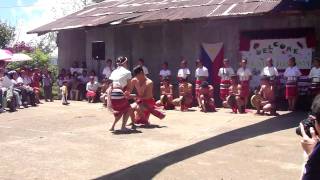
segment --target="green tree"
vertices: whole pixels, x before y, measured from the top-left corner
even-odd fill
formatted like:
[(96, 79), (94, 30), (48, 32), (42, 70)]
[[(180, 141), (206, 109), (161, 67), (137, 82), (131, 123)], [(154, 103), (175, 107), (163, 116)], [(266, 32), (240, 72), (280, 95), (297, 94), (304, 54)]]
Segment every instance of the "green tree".
[(6, 23), (0, 21), (0, 48), (2, 49), (8, 46), (9, 43), (14, 39), (15, 35), (15, 28), (11, 26)]

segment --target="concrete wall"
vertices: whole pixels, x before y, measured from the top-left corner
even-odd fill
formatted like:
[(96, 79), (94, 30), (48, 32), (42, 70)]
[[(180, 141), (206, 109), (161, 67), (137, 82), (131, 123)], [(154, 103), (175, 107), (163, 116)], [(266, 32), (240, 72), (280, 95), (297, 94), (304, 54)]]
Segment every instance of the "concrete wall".
[[(96, 62), (91, 60), (91, 42), (97, 40), (104, 40), (106, 43), (106, 58), (115, 59), (117, 56), (122, 55), (129, 57), (132, 68), (136, 63), (139, 58), (145, 59), (147, 66), (151, 72), (150, 78), (157, 82), (159, 81), (158, 73), (161, 67), (162, 62), (168, 61), (172, 72), (176, 75), (180, 60), (182, 56), (187, 59), (193, 74), (195, 67), (194, 61), (199, 57), (199, 52), (201, 43), (213, 43), (224, 42), (225, 57), (231, 60), (231, 63), (234, 68), (238, 68), (238, 62), (240, 58), (239, 47), (240, 31), (294, 28), (309, 27), (315, 27), (317, 34), (317, 40), (320, 41), (320, 19), (315, 15), (306, 15), (304, 16), (281, 16), (273, 17), (263, 16), (257, 17), (235, 18), (212, 20), (207, 20), (192, 22), (174, 22), (158, 24), (147, 24), (142, 27), (137, 25), (108, 28), (97, 28), (85, 32), (86, 39), (85, 48), (85, 56), (89, 68), (96, 69)], [(63, 47), (60, 46), (60, 53), (68, 56), (59, 55), (61, 65), (69, 65), (69, 59), (75, 59), (84, 54), (77, 51), (70, 51), (70, 46), (75, 43), (65, 42)], [(60, 37), (60, 41), (69, 41), (79, 36), (69, 32), (67, 33), (62, 33)], [(320, 45), (316, 50), (316, 54), (320, 55)], [(79, 49), (83, 50), (83, 44), (79, 44)], [(83, 37), (81, 41), (83, 43)], [(67, 54), (65, 51), (69, 51)]]
[(58, 35), (57, 44), (59, 49), (58, 56), (58, 65), (60, 69), (63, 68), (67, 68), (71, 67), (74, 62), (77, 61), (80, 63), (84, 61), (86, 61), (86, 39), (85, 32), (80, 30), (68, 30), (66, 31), (60, 31)]

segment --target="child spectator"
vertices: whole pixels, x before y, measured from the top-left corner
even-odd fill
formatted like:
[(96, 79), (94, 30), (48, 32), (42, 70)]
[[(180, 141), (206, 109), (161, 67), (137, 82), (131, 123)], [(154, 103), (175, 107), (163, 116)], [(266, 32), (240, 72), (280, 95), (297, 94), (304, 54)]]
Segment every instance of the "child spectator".
[(62, 104), (65, 105), (69, 105), (70, 103), (68, 101), (68, 86), (67, 88), (68, 83), (67, 81), (63, 81), (63, 84), (61, 88), (60, 86), (60, 89), (62, 97)]

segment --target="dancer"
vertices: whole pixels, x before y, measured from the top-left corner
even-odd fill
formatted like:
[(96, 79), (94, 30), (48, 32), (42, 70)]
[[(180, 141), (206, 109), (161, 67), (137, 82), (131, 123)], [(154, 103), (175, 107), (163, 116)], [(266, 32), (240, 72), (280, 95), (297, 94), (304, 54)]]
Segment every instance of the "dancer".
[(244, 59), (241, 62), (241, 67), (238, 69), (237, 74), (239, 77), (240, 82), (241, 86), (241, 96), (244, 100), (245, 109), (247, 105), (250, 93), (250, 81), (252, 76), (252, 72), (251, 72), (250, 68), (247, 67), (247, 61), (248, 60)]
[(138, 66), (134, 68), (134, 77), (131, 82), (132, 83), (132, 87), (136, 90), (137, 94), (137, 98), (136, 102), (137, 104), (135, 108), (136, 112), (135, 117), (135, 123), (137, 124), (150, 125), (149, 119), (150, 115), (151, 114), (161, 119), (165, 118), (165, 116), (162, 112), (158, 111), (155, 107), (156, 103), (153, 97), (153, 81), (146, 77), (146, 76), (142, 67), (143, 66)]
[[(115, 126), (120, 119), (122, 118), (122, 122), (121, 131), (128, 131), (127, 127), (126, 129), (126, 124), (129, 117), (133, 118), (133, 110), (130, 105), (128, 99), (130, 98), (131, 90), (132, 90), (131, 81), (132, 76), (130, 71), (128, 69), (127, 71), (128, 65), (128, 59), (125, 57), (120, 56), (117, 60), (117, 69), (116, 69), (112, 72), (110, 76), (110, 80), (112, 80), (112, 84), (111, 84), (109, 89), (108, 90), (108, 98), (107, 102), (114, 115), (115, 118), (111, 128), (110, 127), (110, 131), (114, 131), (115, 130)], [(134, 129), (134, 122), (132, 125)]]
[[(256, 114), (260, 115), (264, 115), (267, 111), (268, 113), (269, 111), (270, 115), (276, 115), (275, 95), (274, 88), (272, 82), (268, 76), (262, 76), (261, 81), (262, 87), (261, 85), (260, 91), (255, 92), (257, 93), (251, 98), (252, 107), (253, 105), (257, 110)], [(261, 111), (262, 109), (262, 113)]]
[(163, 80), (163, 84), (160, 88), (160, 94), (161, 92), (160, 100), (155, 103), (159, 106), (164, 106), (162, 107), (166, 110), (172, 110), (176, 107), (173, 104), (173, 87), (170, 83), (169, 77), (165, 77)]
[(298, 86), (297, 84), (299, 76), (301, 76), (301, 72), (300, 71), (296, 65), (296, 59), (293, 57), (289, 59), (288, 63), (289, 67), (285, 69), (284, 76), (286, 79), (286, 98), (288, 101), (289, 111), (293, 111), (295, 110), (296, 102), (298, 95)]
[(225, 107), (230, 107), (234, 113), (237, 113), (239, 110), (239, 113), (243, 113), (245, 112), (244, 105), (244, 100), (241, 96), (241, 90), (242, 90), (241, 86), (238, 82), (237, 76), (236, 75), (232, 75), (234, 76), (231, 76), (231, 84), (229, 88), (229, 94), (225, 101), (223, 103)]
[(200, 94), (199, 96), (201, 111), (204, 112), (216, 112), (214, 98), (213, 100), (213, 95), (214, 89), (212, 85), (209, 85), (209, 83), (205, 81), (203, 81), (200, 86), (199, 93)]
[(202, 82), (207, 81), (209, 74), (208, 69), (204, 66), (203, 65), (201, 61), (201, 60), (197, 59), (199, 60), (196, 60), (196, 64), (197, 68), (195, 72), (196, 81), (195, 84), (196, 87), (195, 88), (197, 102), (199, 106), (200, 107), (201, 107), (200, 96), (200, 87)]
[(224, 59), (224, 65), (223, 67), (219, 69), (218, 75), (221, 79), (220, 86), (220, 97), (222, 101), (226, 101), (226, 97), (228, 96), (229, 92), (230, 83), (231, 76), (235, 74), (234, 70), (230, 67), (228, 59)]
[(179, 98), (175, 99), (173, 102), (175, 106), (180, 106), (180, 110), (184, 112), (190, 110), (188, 109), (192, 107), (193, 100), (192, 91), (193, 85), (187, 82), (189, 81), (186, 79), (182, 79), (180, 84), (179, 85)]

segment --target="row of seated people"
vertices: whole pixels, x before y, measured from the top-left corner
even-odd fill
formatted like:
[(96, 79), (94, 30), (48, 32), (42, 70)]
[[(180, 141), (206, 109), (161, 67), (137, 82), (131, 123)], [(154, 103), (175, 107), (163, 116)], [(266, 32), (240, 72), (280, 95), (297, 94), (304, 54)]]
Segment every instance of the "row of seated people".
[[(47, 83), (51, 84), (50, 80), (48, 71), (41, 75), (40, 74), (38, 69), (34, 69), (32, 72), (30, 69), (26, 70), (5, 72), (5, 68), (0, 68), (0, 112), (4, 112), (7, 109), (14, 112), (18, 108), (20, 109), (27, 108), (30, 106), (36, 106), (40, 103), (39, 98), (40, 100), (40, 84), (44, 87), (45, 97), (51, 100), (53, 100), (48, 93)], [(43, 76), (41, 83), (40, 82), (40, 76)]]
[[(160, 89), (161, 93), (160, 100), (156, 102), (158, 106), (162, 106), (166, 110), (170, 110), (175, 109), (176, 106), (179, 106), (181, 111), (188, 111), (189, 107), (190, 109), (194, 103), (194, 99), (192, 94), (193, 90), (193, 87), (191, 83), (188, 83), (187, 79), (182, 80), (179, 85), (179, 97), (174, 100), (173, 93), (173, 87), (170, 83), (170, 79), (165, 78)], [(270, 78), (266, 76), (261, 76), (261, 88), (257, 90), (251, 99), (252, 106), (257, 109), (257, 114), (263, 114), (268, 113), (271, 115), (276, 115), (276, 112), (274, 100), (274, 88), (270, 82)], [(231, 84), (228, 89), (228, 93), (226, 98), (223, 102), (223, 106), (226, 108), (231, 108), (233, 113), (245, 113), (246, 103), (244, 94), (243, 94), (241, 85), (238, 80), (238, 76), (235, 75), (231, 77)], [(203, 81), (198, 88), (196, 88), (195, 98), (202, 112), (216, 112), (215, 102), (213, 97), (214, 93), (214, 88), (207, 81)]]

